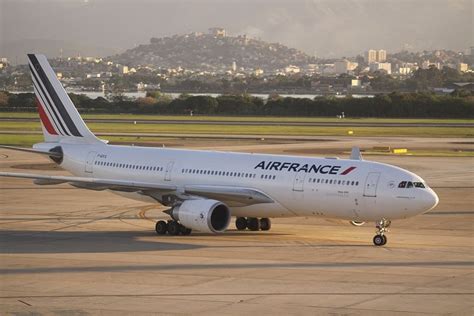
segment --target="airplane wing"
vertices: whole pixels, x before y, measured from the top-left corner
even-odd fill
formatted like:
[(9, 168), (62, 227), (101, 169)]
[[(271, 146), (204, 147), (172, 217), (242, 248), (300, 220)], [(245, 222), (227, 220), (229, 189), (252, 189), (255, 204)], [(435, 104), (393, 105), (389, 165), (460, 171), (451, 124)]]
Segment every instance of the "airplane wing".
[(227, 186), (193, 185), (185, 186), (185, 193), (204, 197), (221, 201), (225, 203), (229, 206), (245, 206), (264, 203), (272, 203), (275, 201), (264, 193), (258, 190), (252, 188), (248, 188)]
[(24, 178), (33, 179), (35, 184), (42, 185), (53, 185), (57, 184), (68, 183), (74, 186), (86, 189), (97, 190), (106, 190), (106, 189), (119, 191), (134, 192), (144, 190), (154, 190), (152, 189), (167, 191), (173, 191), (177, 189), (175, 185), (164, 185), (142, 182), (95, 178), (68, 176), (53, 176), (36, 174), (22, 173), (14, 173), (0, 172), (0, 176), (5, 177)]
[(172, 196), (179, 200), (194, 199), (198, 197), (214, 199), (218, 200), (232, 207), (274, 202), (271, 198), (262, 192), (251, 188), (224, 186), (193, 185), (185, 186), (183, 190), (174, 185), (157, 184), (146, 182), (81, 177), (69, 176), (54, 176), (24, 173), (16, 173), (0, 172), (0, 177), (7, 177), (33, 179), (35, 184), (42, 185), (53, 185), (67, 183), (79, 188), (94, 190), (109, 190), (127, 192), (137, 192), (151, 197), (165, 204), (167, 199)]

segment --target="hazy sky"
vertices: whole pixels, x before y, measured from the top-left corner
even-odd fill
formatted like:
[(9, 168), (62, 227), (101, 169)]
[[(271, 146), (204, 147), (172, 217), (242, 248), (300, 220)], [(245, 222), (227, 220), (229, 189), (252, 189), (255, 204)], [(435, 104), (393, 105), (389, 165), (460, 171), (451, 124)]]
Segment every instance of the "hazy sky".
[(110, 55), (142, 43), (148, 43), (150, 38), (188, 33), (194, 31), (207, 31), (208, 27), (223, 26), (232, 35), (245, 34), (272, 42), (280, 42), (319, 57), (354, 56), (370, 48), (398, 51), (405, 47), (415, 50), (427, 50), (443, 48), (462, 50), (474, 45), (473, 32), (473, 0), (287, 0), (281, 1), (259, 0), (255, 1), (245, 0), (186, 0), (159, 1), (142, 0), (0, 0), (0, 56), (8, 56), (14, 63), (15, 55), (21, 63), (24, 53), (32, 51), (58, 55), (61, 47), (66, 55)]

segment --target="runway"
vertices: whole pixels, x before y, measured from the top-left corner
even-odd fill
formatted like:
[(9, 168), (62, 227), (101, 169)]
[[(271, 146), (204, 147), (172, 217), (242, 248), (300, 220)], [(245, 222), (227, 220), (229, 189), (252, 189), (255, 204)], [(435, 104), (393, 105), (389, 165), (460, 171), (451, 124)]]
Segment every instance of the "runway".
[[(215, 315), (269, 314), (400, 315), (441, 314), (471, 315), (474, 307), (474, 256), (473, 239), (474, 207), (472, 158), (379, 156), (370, 159), (400, 165), (424, 177), (440, 196), (440, 205), (429, 213), (410, 219), (393, 222), (386, 248), (373, 247), (371, 240), (375, 230), (372, 222), (357, 228), (339, 220), (308, 218), (274, 219), (270, 232), (241, 232), (233, 229), (221, 235), (193, 234), (187, 237), (155, 236), (154, 221), (166, 217), (158, 206), (131, 201), (107, 192), (98, 192), (76, 189), (66, 185), (37, 187), (27, 180), (13, 179), (0, 179), (0, 261), (0, 310), (5, 314), (31, 313), (52, 314), (182, 314)], [(283, 153), (291, 150), (293, 154), (338, 153), (338, 149), (352, 144), (353, 140), (348, 138), (339, 142), (311, 142), (259, 145), (197, 143), (194, 147), (227, 150)], [(0, 169), (4, 171), (66, 174), (43, 157), (0, 149)], [(419, 141), (420, 146), (444, 146), (443, 140), (428, 142)]]

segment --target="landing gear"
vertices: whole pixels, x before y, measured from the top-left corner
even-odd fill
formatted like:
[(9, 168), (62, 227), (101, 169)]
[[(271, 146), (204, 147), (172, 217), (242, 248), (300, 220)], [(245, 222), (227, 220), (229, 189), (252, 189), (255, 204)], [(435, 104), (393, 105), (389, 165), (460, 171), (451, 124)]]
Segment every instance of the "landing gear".
[(241, 217), (237, 217), (236, 220), (235, 224), (237, 229), (240, 230), (244, 230), (248, 228), (249, 230), (254, 231), (262, 230), (263, 231), (267, 231), (271, 229), (271, 220), (268, 218), (261, 218), (261, 219), (249, 217), (250, 218)]
[(271, 229), (271, 220), (268, 218), (261, 218), (260, 221), (260, 229), (263, 231), (267, 231)]
[(248, 218), (247, 221), (247, 227), (252, 231), (258, 231), (260, 228), (260, 222), (258, 218)]
[(192, 231), (190, 228), (186, 228), (185, 226), (181, 225), (180, 226), (180, 231), (181, 235), (186, 236), (190, 235)]
[(387, 240), (387, 239), (385, 235), (375, 235), (373, 239), (373, 243), (377, 246), (381, 246), (386, 244)]
[(391, 221), (385, 219), (379, 220), (381, 221), (376, 222), (376, 226), (377, 230), (376, 234), (373, 239), (373, 241), (374, 245), (378, 246), (382, 246), (386, 244), (387, 242), (387, 238), (385, 235), (386, 231), (387, 233), (389, 225), (390, 227)]
[(155, 226), (156, 233), (159, 235), (165, 235), (167, 233), (168, 225), (165, 221), (160, 220), (160, 221), (157, 222)]
[(173, 236), (182, 235), (187, 236), (185, 235), (190, 235), (192, 231), (191, 229), (187, 228), (176, 221), (172, 220), (167, 222), (161, 220), (156, 223), (155, 228), (157, 234), (160, 235), (164, 235), (167, 233)]
[(171, 235), (175, 236), (179, 235), (180, 231), (181, 231), (180, 224), (176, 221), (170, 221), (168, 224), (168, 233)]
[(237, 229), (240, 230), (245, 230), (247, 227), (247, 219), (244, 217), (238, 217), (236, 220), (235, 224)]

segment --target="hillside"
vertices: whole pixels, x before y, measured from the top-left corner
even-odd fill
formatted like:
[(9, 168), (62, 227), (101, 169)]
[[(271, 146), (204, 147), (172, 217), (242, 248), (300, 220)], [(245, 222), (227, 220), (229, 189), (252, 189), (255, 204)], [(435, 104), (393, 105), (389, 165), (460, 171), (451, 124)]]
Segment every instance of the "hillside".
[(148, 65), (165, 68), (173, 68), (182, 67), (186, 69), (213, 71), (229, 70), (235, 60), (237, 68), (254, 69), (260, 68), (267, 72), (283, 68), (289, 65), (301, 66), (316, 62), (315, 58), (296, 49), (290, 48), (278, 43), (268, 43), (260, 40), (248, 38), (244, 36), (232, 37), (221, 37), (208, 34), (193, 33), (191, 34), (160, 38), (152, 38), (149, 44), (140, 45), (121, 54), (111, 57), (113, 61), (131, 66)]

